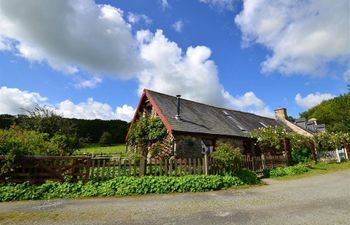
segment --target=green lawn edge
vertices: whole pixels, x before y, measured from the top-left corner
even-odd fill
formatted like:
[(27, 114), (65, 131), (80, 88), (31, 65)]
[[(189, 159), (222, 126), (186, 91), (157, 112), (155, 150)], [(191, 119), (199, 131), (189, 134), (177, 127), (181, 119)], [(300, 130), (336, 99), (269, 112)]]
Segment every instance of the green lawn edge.
[(350, 160), (346, 161), (339, 163), (334, 162), (328, 163), (325, 162), (313, 163), (309, 165), (310, 170), (308, 172), (301, 174), (296, 175), (292, 175), (277, 177), (272, 177), (269, 179), (280, 180), (286, 180), (299, 179), (314, 176), (332, 173), (345, 170), (350, 170)]

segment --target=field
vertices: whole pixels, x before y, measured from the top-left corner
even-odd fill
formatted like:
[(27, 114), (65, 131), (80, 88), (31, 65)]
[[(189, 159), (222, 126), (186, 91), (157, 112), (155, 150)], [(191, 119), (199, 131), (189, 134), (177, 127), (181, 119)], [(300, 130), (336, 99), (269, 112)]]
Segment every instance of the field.
[(93, 145), (78, 149), (76, 153), (77, 154), (87, 154), (104, 155), (117, 155), (115, 154), (121, 155), (125, 155), (126, 153), (126, 148), (125, 144), (117, 144), (119, 145), (109, 146), (104, 147), (97, 145)]

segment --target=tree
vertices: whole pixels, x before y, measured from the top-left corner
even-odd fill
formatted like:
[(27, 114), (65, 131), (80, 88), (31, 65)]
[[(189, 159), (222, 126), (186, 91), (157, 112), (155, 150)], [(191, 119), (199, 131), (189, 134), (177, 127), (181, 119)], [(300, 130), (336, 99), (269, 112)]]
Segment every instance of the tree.
[(51, 137), (58, 133), (68, 135), (66, 136), (72, 135), (76, 135), (76, 129), (73, 123), (68, 120), (57, 114), (54, 110), (47, 107), (36, 106), (31, 110), (27, 110), (28, 115), (28, 119), (21, 120), (20, 127), (21, 127), (27, 130), (33, 130), (37, 131), (41, 133), (47, 133)]
[(102, 146), (106, 146), (111, 145), (113, 141), (112, 136), (109, 132), (103, 132), (103, 133), (100, 138), (99, 143)]
[(35, 131), (41, 133), (47, 134), (50, 139), (52, 139), (52, 142), (59, 145), (63, 152), (68, 153), (72, 153), (79, 145), (79, 141), (76, 133), (77, 131), (74, 125), (70, 120), (66, 119), (59, 115), (53, 110), (47, 107), (36, 106), (33, 110), (27, 110), (28, 117), (24, 117), (20, 122), (19, 127), (26, 130), (30, 130)]
[(338, 96), (338, 97), (325, 101), (318, 105), (300, 114), (300, 116), (306, 118), (306, 119), (315, 118), (317, 119), (318, 123), (322, 123), (326, 124), (327, 131), (334, 132), (350, 132), (350, 93), (346, 93), (348, 94)]

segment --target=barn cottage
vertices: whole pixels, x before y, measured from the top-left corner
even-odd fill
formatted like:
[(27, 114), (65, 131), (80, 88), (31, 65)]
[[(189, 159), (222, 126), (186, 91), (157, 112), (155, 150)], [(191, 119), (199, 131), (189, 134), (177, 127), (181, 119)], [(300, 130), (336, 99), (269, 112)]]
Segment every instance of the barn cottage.
[[(302, 127), (299, 120), (299, 124), (288, 121), (286, 109), (282, 108), (275, 110), (276, 115), (276, 119), (261, 116), (250, 113), (222, 108), (188, 100), (182, 99), (180, 95), (172, 96), (145, 89), (141, 97), (131, 125), (130, 130), (140, 115), (146, 117), (159, 117), (163, 123), (167, 130), (167, 136), (162, 142), (172, 151), (172, 155), (179, 157), (201, 157), (204, 151), (211, 151), (215, 150), (215, 146), (221, 143), (226, 143), (239, 148), (243, 154), (250, 155), (260, 155), (260, 151), (253, 143), (248, 134), (254, 129), (268, 127), (286, 127), (288, 129), (307, 136), (311, 136), (320, 129), (325, 127), (321, 125), (307, 126)], [(309, 129), (311, 126), (314, 130)]]

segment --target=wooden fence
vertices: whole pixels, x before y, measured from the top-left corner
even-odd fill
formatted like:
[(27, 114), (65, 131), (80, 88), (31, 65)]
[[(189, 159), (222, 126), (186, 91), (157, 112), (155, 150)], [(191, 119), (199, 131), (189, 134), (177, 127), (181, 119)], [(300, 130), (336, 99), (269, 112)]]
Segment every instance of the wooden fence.
[[(96, 180), (106, 180), (120, 176), (142, 176), (146, 175), (159, 176), (179, 176), (193, 174), (219, 174), (225, 172), (213, 159), (204, 157), (200, 158), (168, 159), (155, 159), (142, 161), (138, 161), (127, 159), (117, 159), (102, 157), (80, 157), (74, 156), (70, 157), (50, 156), (26, 156), (11, 168), (13, 170), (4, 174), (0, 174), (0, 182), (4, 182), (9, 179), (10, 182), (20, 183), (26, 181), (37, 184), (45, 182), (46, 180), (61, 181), (69, 180), (74, 181), (83, 180), (81, 181)], [(260, 172), (267, 168), (286, 165), (288, 160), (283, 156), (259, 157), (255, 157), (244, 156), (243, 161), (241, 165), (233, 165), (233, 169), (239, 167), (248, 169), (253, 171)], [(5, 158), (0, 156), (0, 162)]]

